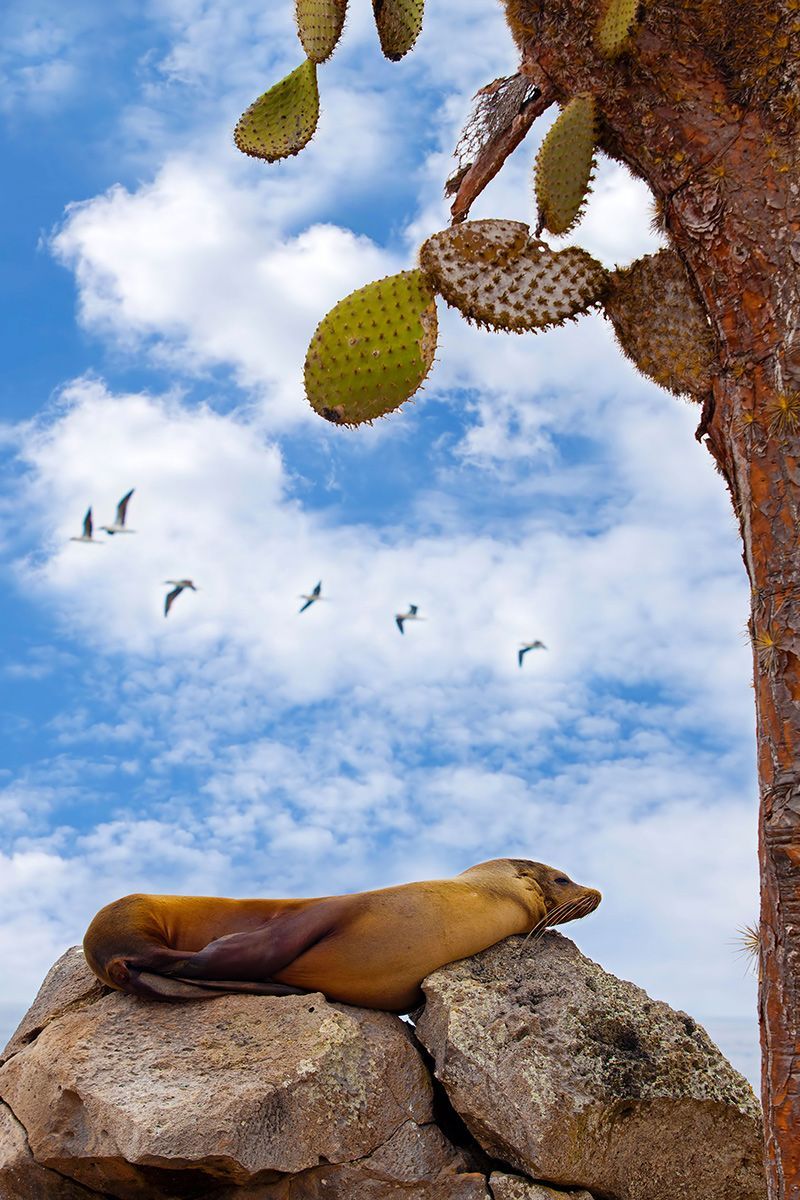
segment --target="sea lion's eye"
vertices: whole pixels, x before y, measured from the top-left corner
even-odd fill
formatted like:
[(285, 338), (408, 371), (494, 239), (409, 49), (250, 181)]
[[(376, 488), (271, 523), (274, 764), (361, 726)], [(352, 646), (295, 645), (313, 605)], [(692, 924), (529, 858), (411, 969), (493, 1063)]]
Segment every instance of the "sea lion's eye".
[(554, 883), (561, 885), (568, 885), (570, 882), (569, 878), (563, 876), (555, 877)]

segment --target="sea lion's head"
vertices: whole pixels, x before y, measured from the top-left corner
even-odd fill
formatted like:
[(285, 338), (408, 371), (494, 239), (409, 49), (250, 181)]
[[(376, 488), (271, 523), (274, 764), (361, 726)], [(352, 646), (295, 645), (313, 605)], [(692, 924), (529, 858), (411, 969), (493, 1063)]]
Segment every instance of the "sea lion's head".
[(514, 880), (517, 887), (521, 881), (526, 889), (541, 897), (545, 906), (546, 916), (540, 923), (542, 928), (564, 923), (587, 915), (598, 906), (602, 898), (601, 894), (597, 889), (586, 887), (575, 882), (564, 872), (545, 864), (529, 860), (511, 859), (496, 859), (481, 864), (468, 870), (494, 875), (500, 880)]

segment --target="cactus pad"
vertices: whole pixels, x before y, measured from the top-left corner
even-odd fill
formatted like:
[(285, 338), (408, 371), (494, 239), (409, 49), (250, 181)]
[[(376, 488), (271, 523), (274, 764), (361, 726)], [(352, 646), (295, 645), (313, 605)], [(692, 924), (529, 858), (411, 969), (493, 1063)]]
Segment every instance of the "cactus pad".
[(607, 58), (613, 58), (622, 52), (636, 23), (639, 0), (604, 0), (604, 9), (595, 29), (595, 44), (600, 53)]
[(540, 225), (554, 234), (567, 233), (577, 221), (589, 191), (589, 184), (594, 162), (596, 131), (596, 104), (593, 96), (586, 94), (573, 98), (564, 108), (544, 139), (537, 156), (535, 167), (535, 189), (539, 212)]
[(398, 61), (412, 48), (422, 29), (424, 0), (373, 0), (373, 9), (382, 51), (385, 57), (393, 61)]
[(256, 100), (243, 114), (235, 128), (234, 137), (237, 148), (245, 154), (272, 162), (298, 153), (314, 135), (319, 115), (319, 98), (315, 64), (309, 59)]
[(420, 264), (433, 286), (449, 304), (459, 309), (467, 319), (499, 329), (521, 332), (562, 324), (598, 302), (605, 291), (607, 276), (605, 269), (584, 250), (573, 246), (557, 252), (531, 236), (528, 226), (519, 222), (503, 220), (476, 220), (446, 229), (428, 239), (420, 250)]
[(709, 391), (716, 357), (712, 331), (682, 262), (674, 251), (666, 249), (635, 261), (630, 267), (614, 271), (609, 278), (609, 290), (603, 304), (623, 351), (643, 374), (674, 393), (687, 394), (698, 400), (703, 400)]
[(436, 348), (437, 320), (434, 293), (420, 270), (403, 272), (366, 285), (343, 299), (323, 318), (312, 338), (305, 361), (305, 391), (313, 409), (335, 424), (356, 425), (375, 419), (398, 407), (418, 389), (431, 368)]
[(308, 59), (316, 64), (326, 61), (331, 55), (339, 39), (345, 19), (347, 0), (295, 0), (295, 11), (298, 34)]

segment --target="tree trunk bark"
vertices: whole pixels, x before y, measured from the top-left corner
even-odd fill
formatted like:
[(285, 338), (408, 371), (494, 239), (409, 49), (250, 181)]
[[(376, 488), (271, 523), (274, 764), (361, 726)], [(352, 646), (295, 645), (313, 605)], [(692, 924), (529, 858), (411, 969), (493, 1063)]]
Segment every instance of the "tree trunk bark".
[(506, 0), (509, 24), (523, 55), (523, 71), (562, 102), (584, 91), (596, 95), (601, 113), (601, 147), (648, 183), (660, 205), (669, 237), (695, 284), (718, 341), (718, 371), (701, 423), (708, 447), (728, 485), (742, 534), (744, 561), (751, 584), (760, 810), (761, 934), (760, 1015), (767, 1174), (770, 1200), (800, 1200), (800, 279), (800, 156), (796, 131), (787, 134), (765, 107), (735, 103), (718, 63), (705, 47), (690, 11), (649, 6), (631, 52), (609, 63), (594, 50), (591, 34), (598, 10), (593, 0)]

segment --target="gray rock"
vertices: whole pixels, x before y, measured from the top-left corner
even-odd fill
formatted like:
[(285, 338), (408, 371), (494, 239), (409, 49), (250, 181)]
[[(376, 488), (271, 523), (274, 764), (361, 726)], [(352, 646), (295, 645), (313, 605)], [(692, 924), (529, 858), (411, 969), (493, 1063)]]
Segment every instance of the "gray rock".
[(680, 1196), (713, 1200), (763, 1200), (766, 1193), (762, 1161), (760, 1108), (747, 1081), (730, 1066), (702, 1028), (688, 1016), (649, 998), (643, 990), (606, 973), (560, 934), (551, 931), (538, 942), (511, 938), (472, 958), (442, 968), (424, 982), (427, 1003), (417, 1023), (417, 1035), (435, 1058), (436, 1072), (455, 1108), (486, 1152), (535, 1178), (560, 1187), (582, 1189), (617, 1200), (677, 1200)]
[(420, 1200), (486, 1200), (485, 1182), (432, 1122), (432, 1086), (410, 1028), (393, 1015), (326, 1003), (320, 994), (284, 997), (228, 996), (182, 1004), (149, 1002), (98, 987), (77, 950), (59, 959), (9, 1046), (9, 1055), (0, 1070), (0, 1089), (16, 1138), (7, 1157), (42, 1171), (36, 1200), (73, 1200), (66, 1192), (53, 1190), (58, 1179), (75, 1188), (75, 1200), (90, 1193), (130, 1200), (171, 1200), (229, 1195), (280, 1196), (291, 1178), (293, 1196), (419, 1196)]

